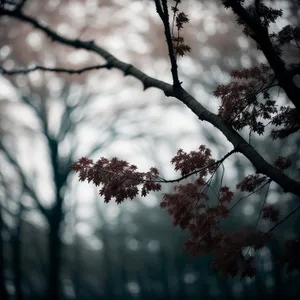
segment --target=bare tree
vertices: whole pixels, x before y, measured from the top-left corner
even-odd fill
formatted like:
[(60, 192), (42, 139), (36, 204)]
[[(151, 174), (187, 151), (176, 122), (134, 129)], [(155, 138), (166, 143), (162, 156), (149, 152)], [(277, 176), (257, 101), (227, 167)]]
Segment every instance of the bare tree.
[[(62, 106), (62, 112), (57, 124), (59, 125), (56, 131), (49, 123), (49, 119), (52, 102), (52, 95), (48, 93), (45, 86), (37, 92), (32, 85), (29, 91), (16, 86), (16, 90), (19, 98), (19, 104), (11, 103), (6, 105), (17, 105), (20, 110), (24, 107), (32, 112), (38, 122), (38, 126), (33, 128), (25, 124), (12, 124), (6, 129), (0, 144), (0, 150), (5, 159), (7, 164), (13, 168), (19, 181), (20, 187), (24, 190), (23, 194), (28, 196), (32, 199), (34, 206), (44, 218), (49, 227), (48, 236), (48, 260), (49, 264), (47, 297), (50, 299), (58, 299), (60, 292), (61, 254), (62, 249), (61, 234), (61, 225), (65, 215), (66, 204), (64, 199), (70, 173), (69, 165), (75, 158), (78, 143), (76, 131), (83, 125), (93, 121), (88, 116), (83, 114), (79, 119), (74, 117), (75, 113), (83, 110), (83, 108), (91, 103), (95, 96), (85, 91), (83, 87), (73, 87), (65, 85), (58, 96), (59, 102)], [(19, 156), (18, 145), (18, 140), (13, 138), (24, 135), (29, 135), (33, 149), (41, 142), (41, 138), (49, 158), (50, 167), (49, 171), (53, 180), (53, 198), (51, 201), (51, 205), (45, 204), (45, 200), (39, 189), (41, 172), (45, 167), (40, 166), (33, 161), (30, 168), (25, 166)], [(117, 121), (123, 120), (122, 114), (127, 112), (120, 110), (114, 112), (114, 116), (108, 120), (104, 115), (102, 118), (102, 128), (106, 130), (111, 130), (112, 134), (106, 138), (102, 138), (88, 150), (88, 154), (92, 155), (107, 145), (119, 136), (118, 129), (115, 128)], [(19, 221), (13, 238), (16, 250), (20, 250), (21, 218), (19, 215)], [(15, 267), (20, 268), (18, 264), (20, 255), (16, 252), (15, 261)], [(67, 153), (61, 151), (60, 148), (65, 146), (67, 140), (69, 147)], [(123, 135), (122, 138), (135, 138), (131, 133), (129, 136)], [(80, 101), (73, 98), (78, 96)], [(40, 155), (37, 153), (33, 154), (34, 149), (31, 155)], [(78, 92), (74, 95), (74, 88)], [(102, 114), (96, 115), (97, 119)], [(101, 127), (98, 122), (98, 127)]]

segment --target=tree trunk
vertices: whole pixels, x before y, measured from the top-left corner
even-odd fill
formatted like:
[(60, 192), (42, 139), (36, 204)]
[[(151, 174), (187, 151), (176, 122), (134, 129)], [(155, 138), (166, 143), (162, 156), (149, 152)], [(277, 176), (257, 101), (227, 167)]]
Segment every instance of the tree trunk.
[(8, 300), (8, 295), (5, 283), (4, 266), (4, 260), (5, 262), (4, 255), (4, 244), (3, 240), (2, 235), (4, 224), (2, 217), (1, 206), (0, 207), (0, 299), (7, 300)]
[(22, 204), (20, 204), (19, 213), (17, 217), (18, 217), (17, 224), (15, 231), (15, 233), (12, 238), (13, 250), (13, 262), (14, 274), (15, 294), (15, 299), (18, 300), (23, 300), (22, 287), (22, 278), (21, 257), (21, 238), (22, 218), (21, 220), (22, 214)]
[(61, 259), (61, 252), (62, 246), (60, 238), (60, 226), (62, 218), (62, 212), (60, 208), (56, 206), (52, 211), (49, 224), (50, 230), (49, 234), (48, 247), (49, 266), (48, 281), (48, 287), (46, 299), (50, 300), (59, 300), (60, 296), (60, 281)]
[[(159, 252), (160, 256), (161, 275), (162, 276), (161, 279), (163, 285), (164, 293), (164, 299), (166, 300), (170, 300), (171, 298), (169, 282), (168, 274), (167, 255), (165, 252), (165, 250), (161, 247)], [(180, 281), (180, 278), (179, 279)]]

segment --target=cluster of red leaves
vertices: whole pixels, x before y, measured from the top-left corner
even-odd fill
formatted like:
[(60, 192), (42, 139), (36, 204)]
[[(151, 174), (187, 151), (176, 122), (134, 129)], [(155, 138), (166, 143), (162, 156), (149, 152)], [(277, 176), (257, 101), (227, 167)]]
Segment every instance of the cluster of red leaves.
[(295, 39), (295, 29), (290, 25), (288, 25), (284, 27), (277, 33), (274, 33), (270, 34), (270, 37), (274, 43), (278, 46), (282, 46), (291, 42)]
[(211, 150), (202, 145), (201, 144), (198, 151), (192, 151), (189, 153), (184, 152), (182, 149), (179, 149), (176, 156), (170, 162), (175, 165), (175, 170), (181, 172), (181, 175), (185, 175), (193, 172), (200, 169), (200, 177), (204, 177), (210, 172), (215, 172), (215, 160), (211, 158)]
[(291, 162), (288, 158), (281, 156), (280, 156), (275, 160), (274, 165), (274, 166), (280, 170), (281, 171), (282, 171), (290, 167), (291, 166)]
[[(256, 16), (260, 23), (265, 27), (269, 27), (270, 23), (274, 23), (275, 22), (277, 18), (282, 16), (282, 10), (275, 9), (271, 7), (266, 6), (264, 3), (260, 2), (258, 6), (248, 8), (248, 12), (252, 15)], [(239, 6), (240, 6), (246, 1), (244, 0), (222, 0), (223, 5), (226, 9), (231, 8), (234, 10)], [(238, 18), (237, 23), (244, 26), (244, 34), (247, 36), (252, 35), (252, 32), (250, 28), (249, 28), (244, 20), (240, 18)]]
[(268, 220), (272, 222), (278, 222), (279, 218), (279, 209), (273, 205), (268, 205), (264, 207), (262, 211), (262, 218), (266, 220)]
[[(191, 183), (176, 185), (172, 193), (165, 193), (160, 206), (166, 209), (173, 219), (173, 225), (178, 226), (188, 231), (189, 237), (183, 246), (183, 250), (189, 251), (192, 256), (202, 255), (212, 253), (214, 257), (212, 267), (225, 275), (230, 275), (235, 276), (239, 274), (243, 277), (252, 277), (255, 273), (255, 264), (252, 256), (247, 255), (243, 255), (243, 249), (246, 247), (256, 250), (264, 246), (266, 242), (266, 235), (258, 231), (248, 228), (244, 228), (234, 232), (222, 233), (220, 226), (220, 220), (228, 217), (229, 211), (229, 205), (232, 201), (234, 197), (233, 192), (226, 186), (220, 187), (217, 204), (213, 204), (207, 192), (208, 188), (208, 182), (207, 177), (214, 174), (216, 170), (216, 164), (215, 160), (211, 158), (211, 151), (204, 146), (200, 146), (199, 151), (193, 151), (189, 153), (179, 150), (177, 154), (171, 161), (175, 166), (175, 170), (180, 172), (184, 175), (200, 170), (197, 174), (197, 179)], [(252, 185), (258, 186), (262, 183), (262, 179), (256, 177), (252, 181)], [(240, 184), (247, 190), (251, 189), (249, 183)]]
[[(259, 134), (264, 134), (266, 125), (273, 125), (271, 133), (271, 138), (276, 139), (282, 139), (300, 130), (300, 117), (295, 108), (281, 106), (279, 108), (270, 97), (269, 90), (276, 85), (274, 75), (269, 67), (261, 64), (260, 67), (254, 67), (247, 69), (237, 70), (231, 71), (232, 82), (226, 85), (219, 85), (213, 95), (221, 99), (221, 105), (218, 114), (231, 124), (236, 130), (240, 130), (249, 125), (250, 130)], [(282, 10), (275, 9), (267, 6), (262, 2), (258, 4), (247, 8), (248, 13), (258, 21), (261, 27), (266, 29), (280, 17), (282, 16)], [(298, 28), (293, 28), (291, 25), (287, 25), (278, 32), (274, 32), (269, 35), (272, 41), (274, 49), (279, 55), (282, 55), (282, 46), (298, 39)], [(223, 0), (223, 5), (227, 8), (232, 8), (235, 12), (245, 1), (243, 0)], [(238, 23), (244, 26), (244, 35), (256, 38), (253, 33), (244, 20), (238, 18)], [(292, 64), (288, 67), (295, 69)], [(297, 70), (300, 66), (296, 66)], [(280, 126), (280, 128), (274, 128)]]
[(181, 31), (179, 30), (183, 29), (183, 24), (187, 23), (189, 22), (189, 18), (188, 17), (185, 13), (181, 12), (179, 12), (176, 17), (176, 26), (178, 31)]
[[(275, 105), (275, 101), (271, 101), (268, 91), (268, 87), (272, 77), (269, 66), (262, 64), (258, 67), (253, 67), (248, 69), (236, 70), (232, 71), (230, 75), (235, 80), (226, 85), (219, 85), (214, 92), (214, 96), (221, 98), (221, 105), (219, 109), (219, 115), (233, 126), (236, 130), (240, 130), (247, 126), (249, 126), (252, 131), (262, 135), (265, 130), (265, 126), (261, 120), (265, 119), (269, 119), (278, 111)], [(260, 93), (264, 101), (264, 102), (257, 100)]]
[(283, 139), (288, 136), (300, 130), (300, 117), (296, 109), (295, 108), (287, 107), (282, 106), (281, 108), (280, 106), (280, 111), (277, 115), (272, 118), (271, 123), (271, 124), (276, 126), (281, 126), (281, 128), (279, 129), (273, 129), (271, 133), (271, 137), (274, 139)]
[(182, 36), (178, 36), (176, 37), (172, 37), (173, 44), (175, 55), (184, 56), (186, 53), (191, 51), (191, 47), (189, 45), (185, 44), (184, 39)]
[[(274, 139), (282, 139), (300, 130), (300, 117), (295, 108), (281, 106), (279, 109), (275, 101), (270, 99), (269, 89), (274, 78), (268, 66), (262, 64), (258, 67), (254, 67), (247, 69), (237, 70), (233, 70), (230, 74), (234, 81), (226, 85), (219, 85), (214, 92), (214, 96), (221, 98), (221, 104), (219, 110), (219, 115), (237, 130), (240, 130), (249, 125), (250, 130), (261, 135), (265, 132), (266, 124), (263, 123), (263, 120), (269, 121), (268, 125), (273, 125), (270, 136)], [(280, 126), (280, 129), (275, 128)]]
[(220, 271), (222, 275), (226, 276), (228, 275), (235, 276), (239, 274), (242, 278), (247, 277), (253, 277), (256, 273), (255, 261), (253, 256), (249, 254), (250, 250), (256, 251), (262, 248), (267, 242), (269, 238), (269, 235), (262, 232), (254, 229), (250, 227), (245, 227), (229, 233), (224, 233), (220, 234), (219, 238), (217, 243), (212, 251), (214, 258), (212, 262), (212, 266), (215, 270)]
[[(197, 178), (194, 182), (185, 184), (179, 184), (174, 187), (174, 193), (165, 193), (160, 206), (167, 209), (168, 213), (173, 217), (173, 222), (174, 226), (178, 225), (183, 229), (187, 228), (192, 230), (196, 225), (198, 234), (205, 234), (209, 228), (214, 226), (214, 221), (213, 220), (218, 214), (225, 213), (223, 208), (208, 208), (207, 201), (208, 203), (209, 198), (206, 192), (206, 186), (207, 176), (214, 173), (216, 171), (215, 160), (211, 158), (211, 151), (201, 144), (198, 151), (193, 151), (187, 153), (180, 149), (175, 157), (171, 161), (175, 166), (175, 171), (180, 171), (183, 176), (197, 171)], [(226, 198), (226, 189), (223, 190), (222, 198)], [(206, 215), (207, 208), (210, 213)]]
[(298, 39), (297, 34), (297, 28), (294, 28), (290, 25), (286, 25), (288, 26), (283, 27), (279, 32), (275, 33), (274, 32), (269, 35), (272, 41), (274, 49), (279, 56), (282, 56), (283, 53), (282, 46), (286, 44), (290, 44)]
[(260, 175), (262, 174), (257, 174), (253, 175), (249, 175), (242, 180), (238, 185), (237, 183), (237, 189), (241, 190), (243, 192), (254, 192), (255, 190), (256, 189), (268, 180), (269, 179), (265, 176)]
[[(248, 13), (255, 17), (257, 22), (258, 22), (265, 28), (269, 27), (270, 23), (274, 23), (278, 19), (276, 18), (282, 17), (283, 11), (278, 9), (275, 9), (271, 7), (265, 5), (264, 3), (260, 2), (258, 6), (252, 7), (250, 6), (248, 9)], [(237, 20), (238, 24), (243, 26), (244, 27), (243, 32), (246, 36), (250, 36), (254, 38), (255, 40), (255, 36), (251, 29), (248, 25), (245, 20), (239, 17)], [(224, 0), (223, 3), (226, 9), (227, 8), (231, 8), (235, 9), (237, 3), (241, 3), (240, 4), (244, 2), (244, 0)], [(257, 45), (259, 50), (260, 49), (260, 45)]]
[[(249, 249), (256, 250), (261, 249), (267, 242), (270, 235), (249, 227), (243, 228), (230, 232), (222, 232), (220, 221), (228, 217), (230, 211), (229, 207), (234, 198), (234, 193), (226, 186), (222, 186), (215, 195), (217, 200), (210, 198), (208, 191), (210, 187), (210, 182), (221, 162), (212, 158), (211, 150), (201, 144), (199, 149), (188, 153), (180, 149), (171, 161), (175, 168), (182, 176), (179, 180), (195, 175), (196, 179), (192, 182), (181, 184), (176, 184), (172, 192), (164, 194), (160, 206), (165, 209), (172, 218), (174, 226), (179, 226), (190, 234), (182, 249), (188, 251), (193, 256), (203, 255), (213, 253), (213, 260), (212, 267), (224, 275), (251, 277), (255, 275), (255, 266), (254, 257), (249, 254)], [(161, 189), (160, 182), (168, 182), (161, 178), (156, 168), (151, 168), (149, 172), (138, 172), (137, 167), (117, 158), (108, 159), (102, 158), (95, 162), (86, 158), (82, 158), (77, 162), (73, 163), (70, 168), (79, 173), (79, 180), (91, 182), (101, 187), (99, 194), (104, 197), (104, 202), (109, 202), (114, 198), (118, 204), (127, 198), (132, 199), (138, 195), (145, 196), (151, 191), (157, 191)], [(253, 192), (268, 181), (268, 177), (258, 174), (248, 176), (236, 186), (243, 192)], [(279, 210), (273, 205), (267, 205), (262, 210), (262, 218), (276, 223), (279, 218)], [(285, 169), (291, 164), (285, 157), (278, 157), (274, 164), (280, 171)]]
[(151, 168), (149, 172), (144, 173), (136, 171), (137, 167), (117, 158), (113, 158), (110, 160), (102, 157), (95, 163), (91, 160), (84, 157), (77, 162), (71, 164), (70, 168), (79, 174), (79, 180), (91, 182), (97, 186), (102, 185), (99, 194), (104, 197), (104, 200), (107, 204), (113, 197), (118, 204), (122, 202), (127, 198), (134, 199), (139, 193), (138, 186), (142, 185), (141, 196), (146, 196), (151, 191), (157, 191), (161, 189), (161, 185), (157, 181), (159, 174), (157, 168)]
[(259, 13), (261, 20), (262, 25), (265, 27), (269, 27), (270, 23), (276, 23), (274, 22), (278, 19), (276, 18), (282, 17), (283, 11), (281, 10), (275, 9), (271, 7), (266, 6), (264, 3), (260, 2), (258, 7)]
[(181, 2), (181, 0), (174, 0), (175, 2), (175, 6), (172, 6), (171, 9), (173, 12), (173, 18), (175, 18), (175, 25), (177, 29), (177, 36), (172, 36), (173, 47), (174, 49), (175, 55), (184, 56), (186, 53), (191, 51), (191, 47), (189, 45), (185, 44), (184, 39), (180, 34), (180, 32), (183, 28), (184, 24), (188, 23), (189, 19), (187, 15), (183, 12), (179, 12), (178, 6)]
[(203, 230), (199, 231), (200, 233), (206, 232), (210, 217), (204, 221), (202, 211), (207, 206), (206, 203), (209, 199), (204, 187), (206, 184), (206, 177), (216, 171), (216, 164), (215, 160), (211, 158), (211, 151), (203, 145), (201, 145), (198, 151), (192, 151), (189, 153), (184, 152), (182, 149), (178, 150), (177, 154), (171, 161), (176, 171), (180, 171), (181, 175), (184, 176), (192, 173), (197, 172), (197, 178), (193, 183), (181, 184), (175, 185), (173, 193), (164, 193), (163, 200), (160, 205), (163, 208), (167, 208), (168, 213), (173, 217), (173, 222), (174, 226), (179, 225), (182, 229), (191, 228), (193, 227), (196, 220), (198, 220), (198, 225), (202, 224)]

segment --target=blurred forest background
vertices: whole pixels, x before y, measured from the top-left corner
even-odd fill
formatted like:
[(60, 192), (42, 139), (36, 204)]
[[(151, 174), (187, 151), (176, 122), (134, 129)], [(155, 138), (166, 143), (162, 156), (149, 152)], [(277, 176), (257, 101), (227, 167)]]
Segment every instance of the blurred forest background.
[[(114, 203), (104, 204), (95, 187), (84, 183), (79, 184), (76, 176), (68, 168), (70, 163), (83, 156), (96, 159), (102, 156), (111, 157), (116, 156), (138, 165), (143, 171), (155, 165), (167, 179), (176, 177), (169, 162), (179, 148), (189, 151), (204, 143), (213, 150), (214, 157), (220, 157), (231, 147), (222, 136), (209, 125), (200, 123), (186, 107), (153, 89), (142, 91), (141, 83), (114, 70), (101, 70), (79, 75), (70, 75), (36, 72), (23, 76), (0, 77), (0, 300), (71, 299), (249, 299), (296, 299), (300, 294), (299, 273), (286, 274), (278, 258), (281, 246), (275, 243), (259, 252), (260, 269), (255, 279), (225, 279), (210, 270), (210, 257), (191, 258), (179, 250), (187, 234), (172, 226), (172, 220), (159, 207), (160, 193), (128, 202), (118, 206)], [(118, 58), (134, 65), (150, 75), (171, 82), (170, 68), (162, 25), (157, 15), (152, 1), (144, 0), (28, 0), (25, 12), (67, 36), (95, 41)], [(192, 21), (185, 27), (183, 35), (192, 49), (191, 54), (179, 59), (180, 76), (184, 87), (211, 110), (217, 112), (219, 101), (211, 95), (217, 85), (227, 83), (229, 71), (236, 68), (248, 67), (265, 61), (263, 56), (235, 23), (235, 17), (221, 6), (219, 0), (188, 0), (181, 5)], [(29, 26), (8, 18), (0, 17), (0, 62), (7, 69), (37, 65), (77, 68), (103, 62), (100, 58), (86, 52), (60, 46)], [(300, 137), (293, 136), (284, 143), (270, 141), (261, 137), (252, 136), (252, 143), (260, 144), (259, 149), (268, 161), (278, 155), (290, 156), (294, 163), (299, 163)], [(255, 223), (260, 209), (262, 195), (257, 194), (245, 199), (234, 211), (228, 227)], [(243, 157), (239, 156), (227, 163), (225, 179), (233, 186), (253, 169)], [(280, 28), (288, 24), (299, 25), (299, 5), (294, 1), (271, 1), (283, 8), (284, 16), (277, 24)], [(284, 212), (296, 205), (293, 198), (271, 185), (267, 199), (269, 203), (279, 202)], [(299, 219), (294, 218), (277, 230), (276, 234), (291, 238), (299, 231)], [(261, 221), (260, 226), (269, 226)], [(165, 185), (165, 190), (173, 188)]]

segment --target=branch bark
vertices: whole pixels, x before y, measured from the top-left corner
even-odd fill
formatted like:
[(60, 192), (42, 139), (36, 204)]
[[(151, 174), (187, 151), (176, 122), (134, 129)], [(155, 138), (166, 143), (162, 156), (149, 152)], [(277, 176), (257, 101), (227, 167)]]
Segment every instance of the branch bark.
[(24, 75), (32, 72), (39, 71), (45, 71), (57, 73), (79, 74), (90, 71), (95, 70), (97, 70), (105, 68), (109, 69), (109, 64), (104, 64), (106, 65), (97, 65), (83, 68), (79, 69), (75, 69), (57, 68), (53, 68), (42, 66), (35, 66), (30, 68), (18, 69), (8, 70), (0, 66), (0, 74), (9, 75), (15, 75), (22, 74)]
[[(84, 49), (97, 54), (106, 60), (110, 67), (118, 69), (126, 75), (131, 75), (143, 83), (144, 89), (152, 87), (159, 89), (164, 92), (166, 96), (176, 98), (192, 110), (200, 120), (208, 122), (220, 130), (237, 151), (247, 157), (255, 168), (257, 173), (261, 173), (265, 175), (282, 187), (285, 192), (291, 192), (300, 197), (300, 182), (292, 179), (287, 176), (270, 164), (248, 143), (226, 122), (219, 116), (210, 112), (183, 88), (174, 89), (172, 85), (149, 76), (133, 66), (119, 60), (111, 54), (91, 41), (84, 41), (77, 39), (70, 39), (59, 34), (35, 19), (20, 12), (2, 10), (1, 14), (17, 19), (29, 24), (45, 33), (52, 40), (71, 47), (79, 49)], [(282, 71), (286, 74), (284, 65), (279, 64), (279, 68), (275, 69), (275, 73)], [(281, 74), (276, 77), (281, 83), (285, 80)]]
[[(250, 14), (241, 4), (236, 1), (232, 1), (232, 3), (230, 6), (235, 14), (246, 23), (253, 32), (251, 36), (257, 43), (260, 47), (267, 60), (274, 72), (279, 84), (285, 92), (287, 96), (295, 106), (298, 112), (300, 113), (300, 89), (296, 85), (293, 80), (293, 73), (286, 68), (285, 63), (281, 57), (276, 52), (268, 33), (268, 28), (262, 25), (259, 18)], [(257, 10), (259, 6), (259, 1), (255, 1), (256, 6)]]
[(1, 299), (6, 300), (10, 299), (9, 298), (8, 292), (6, 288), (5, 267), (4, 247), (4, 240), (2, 236), (4, 228), (4, 221), (2, 215), (2, 207), (0, 204), (0, 293)]

